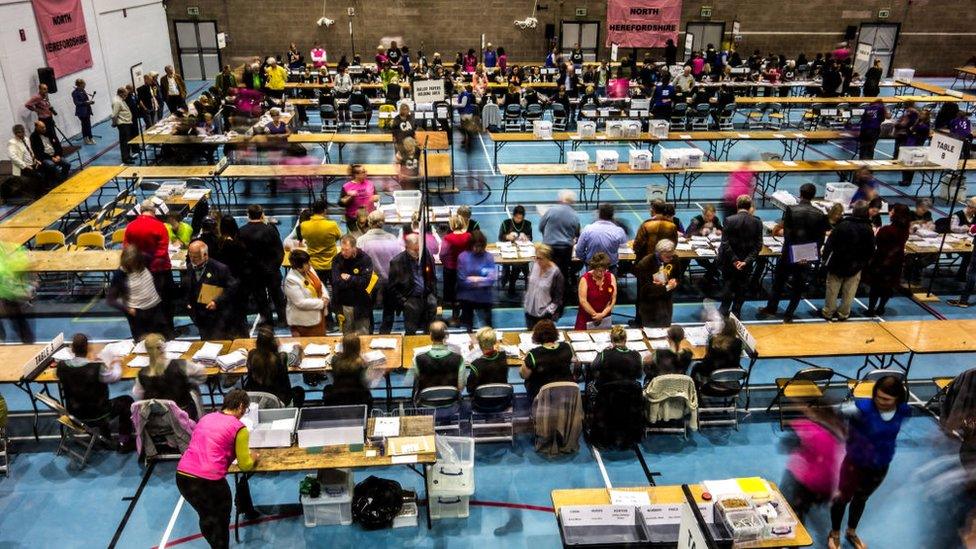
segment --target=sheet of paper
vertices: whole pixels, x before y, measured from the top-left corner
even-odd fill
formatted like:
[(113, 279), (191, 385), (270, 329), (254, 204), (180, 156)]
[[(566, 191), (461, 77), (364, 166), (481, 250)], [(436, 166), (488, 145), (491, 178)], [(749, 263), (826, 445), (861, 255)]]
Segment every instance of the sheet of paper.
[(135, 355), (127, 364), (127, 366), (135, 368), (140, 368), (149, 366), (149, 360), (148, 355)]
[(565, 527), (610, 526), (633, 526), (636, 522), (636, 505), (600, 505), (598, 506), (564, 506), (560, 508), (560, 517)]
[(804, 261), (811, 262), (817, 261), (819, 258), (819, 252), (817, 243), (807, 243), (792, 245), (789, 248), (792, 261), (796, 263)]
[(530, 344), (535, 345), (532, 341), (532, 333), (521, 333), (520, 332), (519, 337), (520, 344), (524, 344), (526, 343)]
[(642, 341), (628, 341), (625, 346), (630, 350), (639, 352), (647, 350), (646, 344)]
[(783, 134), (779, 133), (775, 133), (774, 132), (773, 137), (777, 139), (783, 139), (787, 137)]
[(400, 430), (400, 417), (376, 417), (375, 420), (373, 434), (374, 437), (394, 437), (399, 436)]
[(597, 343), (590, 341), (576, 341), (571, 343), (573, 350), (577, 352), (597, 351), (599, 348)]
[(712, 494), (713, 498), (725, 495), (737, 495), (744, 494), (736, 479), (726, 479), (724, 480), (707, 480), (702, 483), (706, 490)]
[(70, 348), (71, 347), (63, 347), (53, 354), (52, 358), (57, 361), (65, 361), (74, 358), (74, 355)]
[(625, 330), (627, 335), (627, 341), (639, 341), (643, 340), (643, 334), (640, 328), (629, 328)]
[(330, 345), (326, 344), (309, 343), (305, 346), (304, 351), (304, 355), (318, 356), (322, 356), (327, 355), (331, 353), (331, 349)]
[(688, 140), (692, 139), (692, 135), (690, 134), (680, 134), (679, 137), (684, 140)]
[(131, 352), (137, 354), (146, 354), (147, 352), (144, 341), (140, 341), (132, 348)]
[(168, 353), (175, 353), (180, 354), (188, 352), (193, 342), (188, 341), (178, 340), (174, 340), (166, 343), (165, 350)]
[(304, 357), (300, 364), (300, 369), (325, 369), (327, 365), (327, 362), (325, 358), (317, 357)]
[(585, 352), (580, 352), (576, 354), (577, 359), (582, 363), (592, 363), (595, 359), (598, 353), (594, 351), (587, 351)]
[(195, 353), (193, 358), (198, 359), (204, 359), (215, 360), (224, 347), (219, 343), (209, 342), (205, 342), (200, 350)]
[(793, 161), (784, 161), (782, 162), (784, 166), (792, 167), (796, 167), (798, 165), (797, 162)]
[(648, 339), (659, 339), (667, 337), (667, 328), (654, 328), (646, 327), (642, 330)]
[(416, 463), (418, 459), (418, 456), (414, 454), (415, 455), (397, 455), (391, 457), (391, 463), (396, 464), (401, 464)]
[(591, 333), (592, 338), (594, 342), (599, 343), (610, 343), (610, 333), (607, 331), (597, 332)]
[(669, 345), (666, 339), (656, 339), (650, 341), (650, 347), (655, 350), (660, 349), (667, 349)]
[(622, 505), (645, 506), (649, 506), (651, 503), (648, 492), (643, 491), (610, 490), (610, 499), (612, 505)]
[(396, 349), (397, 343), (396, 339), (392, 338), (373, 338), (370, 343), (370, 349)]
[(296, 421), (296, 418), (284, 418), (275, 420), (270, 423), (270, 428), (276, 430), (285, 430), (289, 431), (294, 429)]
[(588, 342), (593, 341), (589, 333), (584, 331), (577, 332), (569, 332), (568, 334), (570, 342)]

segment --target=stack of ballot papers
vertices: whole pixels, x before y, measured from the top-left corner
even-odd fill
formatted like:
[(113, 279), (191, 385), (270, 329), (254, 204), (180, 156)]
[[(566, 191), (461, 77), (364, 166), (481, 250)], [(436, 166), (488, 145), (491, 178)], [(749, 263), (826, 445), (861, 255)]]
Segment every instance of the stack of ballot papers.
[(212, 365), (216, 364), (217, 359), (223, 348), (222, 344), (211, 342), (207, 342), (193, 355), (192, 360), (197, 363), (207, 365)]
[(574, 341), (570, 343), (572, 348), (577, 354), (581, 352), (596, 351), (602, 350), (604, 347), (592, 341)]
[(216, 360), (217, 365), (222, 371), (227, 372), (236, 369), (245, 365), (247, 357), (247, 351), (243, 349), (239, 349), (227, 354), (218, 356)]
[(370, 349), (387, 349), (394, 350), (397, 346), (397, 342), (395, 338), (381, 338), (377, 337), (372, 339), (370, 343)]
[(503, 344), (499, 348), (508, 355), (512, 357), (516, 357), (520, 355), (520, 350), (518, 345), (509, 345)]
[(703, 346), (707, 345), (708, 337), (708, 332), (705, 326), (698, 326), (694, 327), (685, 328), (685, 337), (692, 346)]
[(326, 358), (317, 356), (304, 356), (299, 366), (300, 369), (326, 369), (328, 363)]
[(380, 350), (373, 350), (362, 353), (362, 357), (368, 367), (378, 367), (385, 366), (386, 362), (386, 355)]
[(326, 344), (310, 343), (304, 347), (304, 355), (309, 356), (322, 356), (329, 355), (332, 351), (330, 345)]
[(568, 336), (571, 342), (591, 342), (593, 341), (589, 333), (584, 331), (578, 332), (568, 332)]

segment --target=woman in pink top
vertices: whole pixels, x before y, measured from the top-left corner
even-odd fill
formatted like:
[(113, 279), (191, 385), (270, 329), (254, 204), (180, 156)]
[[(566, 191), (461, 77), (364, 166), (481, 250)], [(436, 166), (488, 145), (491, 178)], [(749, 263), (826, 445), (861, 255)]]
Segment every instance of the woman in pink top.
[(790, 456), (781, 487), (801, 523), (805, 515), (813, 505), (826, 503), (830, 500), (837, 486), (840, 464), (844, 454), (843, 441), (846, 437), (844, 423), (832, 408), (822, 407), (806, 409), (806, 417), (792, 422), (791, 426), (798, 439), (798, 446)]
[(705, 63), (705, 59), (703, 58), (701, 54), (696, 52), (692, 60), (691, 59), (692, 74), (698, 79), (702, 74)]
[(738, 197), (742, 195), (752, 196), (754, 192), (754, 173), (752, 169), (748, 167), (747, 163), (743, 161), (743, 164), (730, 175), (723, 196), (723, 205), (725, 217), (736, 213), (736, 206)]
[[(252, 470), (259, 455), (249, 452), (249, 439), (248, 430), (240, 420), (247, 411), (250, 403), (246, 392), (236, 388), (225, 396), (221, 411), (208, 414), (201, 419), (194, 430), (188, 447), (181, 458), (177, 467), (176, 482), (180, 494), (198, 513), (201, 533), (213, 548), (227, 548), (229, 544), (229, 528), (232, 503), (230, 487), (225, 477), (232, 462), (236, 458), (240, 470), (245, 471)], [(247, 507), (251, 506), (247, 496)], [(238, 489), (240, 495), (241, 485)]]
[(345, 209), (345, 214), (347, 225), (351, 229), (355, 227), (358, 209), (363, 207), (368, 214), (375, 209), (375, 205), (380, 199), (372, 182), (366, 179), (366, 169), (360, 164), (352, 164), (349, 169), (350, 180), (343, 185), (339, 202)]

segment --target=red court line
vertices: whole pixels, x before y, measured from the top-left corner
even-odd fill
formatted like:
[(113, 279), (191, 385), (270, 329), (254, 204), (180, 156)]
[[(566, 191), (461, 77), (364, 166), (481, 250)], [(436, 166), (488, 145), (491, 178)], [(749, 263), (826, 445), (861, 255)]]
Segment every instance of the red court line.
[[(507, 502), (483, 501), (471, 500), (469, 505), (489, 507), (504, 508), (552, 513), (555, 512), (553, 508), (549, 507)], [(245, 521), (240, 524), (240, 528), (257, 524), (281, 520), (301, 516), (301, 513), (286, 513), (266, 516), (250, 521)], [(196, 534), (174, 539), (167, 543), (167, 547), (171, 547), (179, 545), (203, 538), (202, 534), (198, 533)], [(230, 530), (234, 530), (234, 526), (231, 526)], [(151, 549), (158, 549), (157, 545)]]

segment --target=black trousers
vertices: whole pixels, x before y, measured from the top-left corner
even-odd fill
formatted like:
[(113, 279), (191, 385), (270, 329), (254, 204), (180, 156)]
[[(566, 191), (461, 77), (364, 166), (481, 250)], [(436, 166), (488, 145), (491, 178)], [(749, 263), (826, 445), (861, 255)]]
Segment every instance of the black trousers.
[[(24, 305), (21, 301), (7, 300), (0, 300), (0, 315), (10, 320), (22, 343), (31, 344), (35, 343), (35, 336), (24, 311)], [(1, 321), (0, 324), (0, 339), (5, 339), (5, 330)]]
[(859, 159), (874, 159), (876, 146), (880, 136), (880, 129), (862, 129), (859, 138)]
[(118, 132), (119, 144), (122, 161), (127, 163), (133, 161), (133, 148), (129, 143), (137, 134), (135, 130), (135, 126), (131, 123), (126, 124), (118, 124), (116, 128)]
[(437, 305), (437, 300), (433, 293), (424, 297), (418, 296), (410, 297), (406, 299), (403, 305), (403, 311), (405, 335), (412, 335), (418, 332), (426, 332), (436, 313)]
[(790, 288), (789, 296), (790, 300), (786, 310), (786, 314), (792, 314), (797, 308), (809, 283), (812, 266), (807, 264), (792, 263), (785, 252), (778, 260), (774, 274), (769, 299), (765, 308), (771, 311), (776, 311), (785, 285), (789, 280)]
[(167, 339), (171, 339), (174, 329), (175, 302), (176, 302), (175, 290), (176, 286), (173, 277), (172, 271), (168, 269), (167, 270), (157, 271), (152, 273), (155, 288), (162, 301), (162, 313), (166, 329), (163, 333)]
[(722, 297), (720, 309), (721, 313), (726, 316), (731, 312), (738, 317), (741, 315), (741, 309), (746, 299), (749, 287), (749, 283), (753, 265), (748, 264), (741, 269), (737, 269), (730, 265), (723, 267), (723, 285), (721, 295)]
[(573, 247), (570, 245), (552, 245), (552, 251), (553, 261), (560, 270), (563, 275), (565, 284), (564, 289), (564, 302), (576, 302), (573, 298), (575, 294), (574, 290), (573, 277), (571, 272), (572, 264)]
[(187, 106), (184, 98), (177, 95), (170, 95), (165, 98), (165, 102), (171, 114), (182, 108), (186, 109)]
[(461, 324), (471, 333), (474, 329), (474, 313), (477, 311), (483, 325), (486, 326), (492, 326), (492, 303), (482, 303), (465, 300), (461, 300), (460, 305), (461, 310), (460, 319)]
[(84, 117), (78, 117), (80, 121), (81, 125), (82, 132), (83, 138), (90, 139), (93, 137), (92, 131), (91, 120), (91, 116), (86, 116)]
[(134, 401), (131, 396), (124, 395), (113, 398), (109, 400), (109, 416), (100, 420), (90, 421), (86, 420), (86, 422), (99, 428), (101, 435), (109, 440), (111, 433), (110, 425), (113, 420), (117, 421), (119, 438), (121, 442), (132, 440), (134, 433), (134, 428), (131, 416), (131, 407)]
[(171, 339), (172, 335), (172, 331), (164, 312), (164, 304), (160, 303), (153, 307), (148, 309), (135, 309), (135, 315), (126, 314), (126, 316), (134, 342), (139, 341), (146, 335), (153, 333), (158, 333), (164, 335), (167, 339)]
[(178, 472), (176, 476), (176, 484), (181, 495), (198, 513), (200, 531), (212, 548), (220, 549), (229, 548), (229, 531), (232, 502), (230, 487), (226, 479), (210, 480), (183, 475)]
[(503, 265), (502, 270), (502, 275), (503, 285), (507, 285), (509, 293), (514, 293), (516, 284), (520, 274), (523, 274), (527, 282), (529, 274), (529, 265), (527, 264)]
[(269, 323), (273, 322), (272, 308), (279, 322), (284, 322), (286, 305), (282, 287), (282, 278), (280, 269), (269, 272), (256, 271), (252, 273), (251, 282), (251, 290), (258, 312), (264, 321)]
[(865, 508), (866, 502), (870, 496), (882, 483), (888, 471), (887, 465), (880, 469), (869, 469), (858, 466), (845, 458), (841, 466), (839, 485), (839, 492), (831, 506), (830, 512), (832, 530), (839, 532), (846, 507), (850, 504), (850, 510), (848, 518), (848, 528), (856, 529)]

